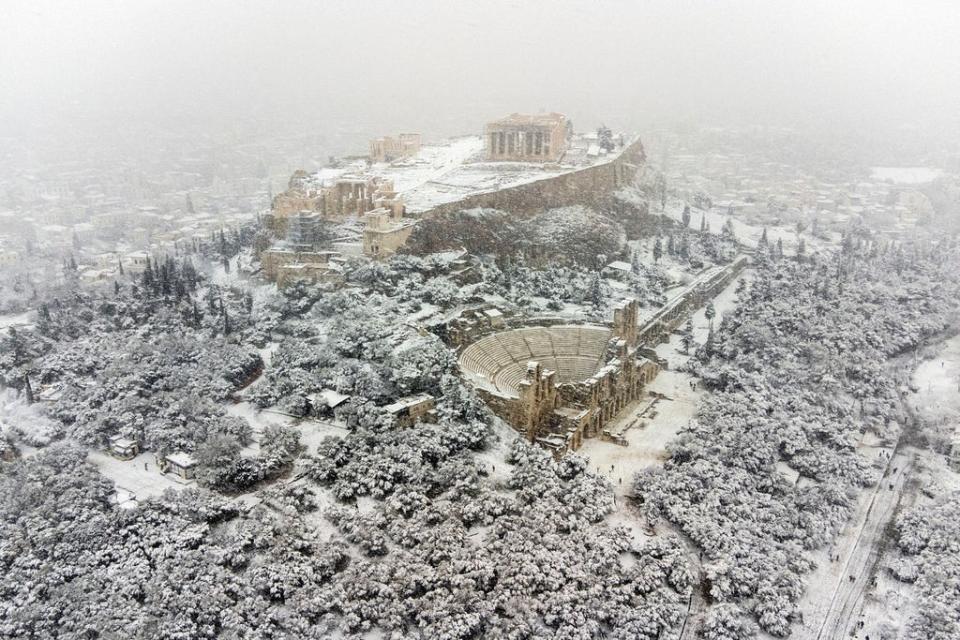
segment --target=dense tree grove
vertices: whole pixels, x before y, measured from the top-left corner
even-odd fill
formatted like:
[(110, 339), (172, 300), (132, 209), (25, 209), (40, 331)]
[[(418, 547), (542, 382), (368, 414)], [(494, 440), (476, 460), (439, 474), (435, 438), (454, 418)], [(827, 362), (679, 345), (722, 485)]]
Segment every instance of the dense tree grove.
[[(846, 520), (858, 490), (878, 480), (875, 468), (854, 449), (863, 432), (869, 430), (882, 437), (893, 434), (900, 415), (895, 369), (887, 363), (948, 326), (955, 318), (958, 292), (956, 247), (945, 246), (907, 251), (852, 244), (845, 251), (820, 264), (763, 258), (754, 283), (743, 293), (738, 311), (724, 318), (714, 338), (711, 355), (691, 360), (691, 367), (714, 392), (699, 407), (698, 417), (673, 445), (667, 465), (636, 477), (636, 493), (651, 523), (663, 517), (679, 526), (704, 552), (707, 595), (712, 601), (735, 604), (752, 614), (764, 630), (779, 637), (788, 635), (795, 604), (804, 590), (804, 576), (813, 568), (807, 551), (827, 544)], [(712, 627), (733, 628), (729, 610)], [(786, 480), (784, 466), (800, 474), (798, 482)]]
[[(497, 470), (480, 453), (498, 441), (488, 409), (456, 376), (454, 354), (417, 322), (493, 296), (521, 309), (551, 312), (551, 302), (604, 313), (619, 293), (604, 280), (595, 304), (581, 284), (595, 279), (607, 256), (594, 254), (589, 264), (535, 269), (520, 251), (502, 260), (478, 259), (466, 286), (453, 278), (458, 253), (396, 257), (389, 262), (350, 265), (347, 288), (296, 285), (280, 291), (219, 284), (202, 274), (177, 297), (182, 267), (164, 260), (156, 273), (129, 279), (113, 290), (80, 293), (46, 307), (36, 330), (3, 335), (7, 394), (25, 393), (26, 380), (58, 392), (30, 411), (5, 416), (23, 440), (46, 446), (32, 456), (0, 464), (0, 637), (358, 638), (378, 629), (393, 638), (657, 638), (681, 621), (693, 578), (681, 543), (670, 536), (643, 543), (604, 522), (613, 509), (613, 490), (577, 456), (556, 463), (548, 454), (517, 440)], [(135, 510), (116, 507), (111, 484), (85, 461), (86, 447), (101, 448), (113, 434), (131, 436), (152, 452), (191, 451), (200, 487), (140, 501)], [(226, 412), (233, 396), (253, 378), (257, 383), (245, 392), (257, 404), (302, 417), (314, 408), (310, 395), (327, 388), (351, 397), (328, 418), (343, 426), (343, 437), (329, 438), (305, 456), (298, 429), (274, 425), (260, 433), (257, 454), (241, 453), (252, 439), (251, 424)], [(383, 406), (404, 395), (424, 392), (436, 397), (436, 423), (398, 429)], [(638, 264), (623, 284), (656, 302), (665, 281), (659, 273)], [(54, 572), (42, 569), (51, 557), (58, 558)]]
[[(326, 638), (335, 633), (358, 638), (375, 627), (405, 638), (655, 638), (680, 620), (691, 575), (678, 542), (669, 538), (638, 546), (623, 529), (611, 529), (601, 521), (613, 506), (609, 489), (576, 457), (557, 463), (542, 451), (518, 442), (510, 458), (513, 468), (505, 485), (492, 484), (459, 445), (478, 443), (477, 435), (452, 422), (430, 432), (357, 430), (356, 440), (387, 440), (363, 449), (332, 445), (318, 455), (312, 475), (322, 483), (356, 484), (364, 493), (388, 497), (366, 512), (351, 506), (329, 507), (321, 516), (311, 485), (294, 484), (264, 493), (262, 504), (246, 510), (202, 490), (170, 492), (131, 511), (111, 505), (112, 486), (84, 461), (85, 450), (57, 445), (32, 458), (5, 465), (0, 476), (0, 637)], [(381, 481), (352, 475), (366, 464), (371, 473), (386, 464)], [(368, 457), (381, 451), (388, 452), (380, 463)]]
[(81, 443), (104, 446), (109, 436), (119, 434), (135, 438), (159, 454), (182, 448), (190, 450), (213, 432), (231, 433), (245, 442), (249, 439), (249, 427), (225, 416), (220, 403), (262, 367), (262, 359), (255, 349), (243, 346), (222, 331), (222, 314), (230, 308), (237, 337), (254, 335), (253, 321), (240, 292), (221, 291), (212, 285), (202, 288), (209, 301), (201, 306), (188, 292), (182, 300), (153, 301), (126, 290), (117, 295), (92, 292), (75, 294), (71, 299), (44, 306), (39, 315), (37, 330), (21, 336), (7, 338), (22, 345), (3, 350), (10, 366), (5, 371), (6, 386), (21, 390), (24, 380), (57, 386), (58, 392), (49, 405), (49, 415), (63, 423), (66, 433)]
[(896, 525), (898, 547), (903, 556), (894, 563), (893, 572), (898, 579), (915, 584), (918, 591), (916, 614), (908, 621), (906, 637), (910, 640), (945, 640), (960, 637), (960, 600), (956, 597), (960, 590), (960, 549), (957, 544), (960, 534), (960, 492), (954, 491), (939, 496), (929, 504), (913, 508), (901, 515)]
[[(613, 489), (576, 454), (559, 461), (516, 438), (457, 376), (455, 356), (427, 326), (492, 302), (506, 312), (593, 320), (608, 319), (611, 302), (631, 294), (650, 306), (662, 304), (667, 269), (635, 259), (603, 271), (613, 259), (627, 259), (622, 228), (592, 212), (564, 209), (539, 216), (537, 247), (515, 244), (493, 255), (465, 256), (459, 251), (347, 265), (345, 287), (297, 284), (283, 290), (241, 282), (223, 267), (195, 269), (189, 259), (163, 259), (109, 287), (77, 290), (40, 303), (36, 327), (0, 335), (4, 421), (11, 427), (0, 443), (0, 637), (149, 638), (458, 638), (656, 639), (681, 624), (693, 589), (705, 588), (710, 607), (700, 631), (703, 638), (751, 638), (760, 629), (785, 636), (811, 564), (807, 551), (826, 544), (846, 518), (857, 489), (875, 481), (876, 472), (853, 448), (863, 430), (892, 434), (899, 409), (895, 380), (886, 363), (945, 327), (956, 299), (956, 251), (884, 249), (852, 236), (829, 261), (788, 260), (772, 249), (758, 255), (759, 274), (689, 364), (714, 393), (676, 443), (664, 468), (638, 476), (634, 493), (653, 527), (664, 517), (704, 551), (704, 583), (696, 581), (685, 544), (671, 534), (645, 538), (606, 521), (615, 508)], [(197, 487), (140, 500), (132, 510), (116, 506), (115, 487), (87, 462), (88, 448), (102, 449), (112, 435), (126, 435), (154, 454), (189, 451), (197, 462)], [(686, 270), (715, 242), (719, 263), (736, 241), (686, 229), (661, 237), (662, 261)], [(437, 400), (432, 422), (401, 429), (386, 406), (402, 396), (427, 392)], [(923, 540), (904, 550), (919, 558), (902, 574), (939, 589), (924, 554), (940, 544), (905, 520), (902, 540)], [(291, 417), (289, 423), (254, 426), (231, 406), (241, 397)], [(464, 234), (479, 220), (490, 243), (509, 230), (497, 212), (464, 212)], [(308, 439), (315, 413), (339, 436)], [(226, 236), (208, 257), (213, 264), (239, 250)], [(331, 390), (350, 398), (331, 410), (317, 394)], [(16, 444), (40, 447), (19, 459)], [(786, 469), (800, 473), (800, 482), (786, 480)]]
[(722, 264), (732, 261), (736, 256), (739, 249), (738, 241), (734, 235), (728, 234), (717, 235), (704, 231), (694, 231), (685, 227), (668, 226), (658, 232), (655, 243), (659, 243), (659, 250), (654, 246), (654, 256), (659, 261), (657, 254), (665, 254), (676, 262), (696, 268), (701, 268), (709, 263)]

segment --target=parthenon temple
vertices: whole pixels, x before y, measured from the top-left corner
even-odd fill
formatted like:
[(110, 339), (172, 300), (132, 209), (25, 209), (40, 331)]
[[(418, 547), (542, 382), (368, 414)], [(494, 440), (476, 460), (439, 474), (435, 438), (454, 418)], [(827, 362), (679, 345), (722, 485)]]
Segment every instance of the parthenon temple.
[(485, 156), (487, 160), (498, 161), (541, 162), (557, 162), (562, 158), (567, 149), (572, 133), (572, 125), (563, 114), (556, 113), (529, 115), (515, 113), (487, 124), (485, 128)]

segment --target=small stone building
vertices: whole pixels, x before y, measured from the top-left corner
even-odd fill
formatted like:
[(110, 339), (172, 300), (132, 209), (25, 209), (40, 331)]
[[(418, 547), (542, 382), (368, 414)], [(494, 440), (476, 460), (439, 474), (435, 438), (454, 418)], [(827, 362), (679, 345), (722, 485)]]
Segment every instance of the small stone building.
[(179, 477), (185, 480), (190, 480), (194, 478), (196, 462), (192, 456), (185, 452), (177, 452), (172, 454), (168, 454), (163, 460), (161, 470), (165, 473), (170, 473)]
[(365, 226), (363, 232), (363, 246), (365, 255), (376, 258), (385, 258), (394, 254), (398, 249), (404, 245), (414, 229), (417, 221), (409, 218), (403, 218), (395, 211), (385, 208), (378, 208), (365, 215)]
[(393, 416), (395, 425), (402, 428), (413, 426), (418, 421), (433, 422), (435, 415), (435, 400), (432, 395), (423, 393), (402, 398), (391, 404), (386, 406), (386, 411)]
[(139, 454), (139, 444), (134, 440), (119, 435), (115, 435), (109, 439), (109, 451), (113, 456), (122, 460), (129, 460), (135, 457)]

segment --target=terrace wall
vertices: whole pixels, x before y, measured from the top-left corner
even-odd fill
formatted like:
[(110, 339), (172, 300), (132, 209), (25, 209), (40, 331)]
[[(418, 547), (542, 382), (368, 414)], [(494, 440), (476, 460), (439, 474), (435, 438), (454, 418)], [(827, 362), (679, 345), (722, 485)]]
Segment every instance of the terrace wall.
[(645, 161), (645, 152), (641, 141), (638, 137), (632, 142), (613, 160), (552, 177), (494, 191), (468, 196), (455, 202), (442, 204), (418, 215), (424, 219), (472, 208), (492, 208), (504, 210), (522, 216), (530, 216), (549, 209), (574, 205), (581, 205), (597, 208), (612, 206), (614, 192), (632, 181)]

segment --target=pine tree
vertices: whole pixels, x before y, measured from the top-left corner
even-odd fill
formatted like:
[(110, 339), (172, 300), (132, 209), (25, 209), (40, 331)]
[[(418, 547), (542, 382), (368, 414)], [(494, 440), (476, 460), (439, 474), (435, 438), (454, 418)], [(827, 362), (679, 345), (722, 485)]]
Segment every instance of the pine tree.
[(762, 231), (762, 234), (757, 246), (758, 251), (765, 250), (768, 246), (768, 242), (767, 229), (765, 226)]
[(195, 291), (197, 278), (197, 273), (189, 257), (184, 259), (181, 267), (181, 271), (183, 279), (188, 291), (192, 292)]
[(689, 227), (691, 219), (691, 213), (689, 205), (685, 205), (682, 214), (682, 224), (684, 228)]
[(706, 340), (703, 347), (704, 360), (712, 356), (715, 350), (715, 336), (713, 324), (710, 323)]
[(801, 237), (798, 242), (797, 253), (797, 260), (802, 262), (804, 258), (806, 249), (805, 248), (805, 239)]
[(208, 287), (207, 296), (208, 308), (211, 313), (215, 313), (217, 309), (216, 302), (217, 293), (216, 288), (213, 284)]
[(114, 288), (116, 297), (117, 296), (119, 296), (121, 289), (119, 284), (115, 279), (114, 284)]
[(707, 228), (705, 215), (705, 211), (701, 216), (700, 227), (700, 233), (703, 234), (706, 232)]
[(732, 220), (728, 218), (725, 222), (721, 230), (721, 236), (725, 238), (732, 241), (736, 241), (736, 237), (733, 225)]
[(147, 259), (145, 268), (142, 275), (142, 282), (145, 293), (146, 293), (153, 289), (154, 285), (154, 274), (149, 256)]
[(192, 302), (193, 312), (193, 319), (194, 327), (199, 328), (201, 325), (202, 316), (196, 301), (195, 298)]
[(683, 353), (688, 354), (691, 346), (694, 344), (693, 331), (693, 324), (692, 319), (689, 318), (681, 334), (681, 342), (683, 346)]
[(24, 351), (24, 344), (20, 336), (15, 327), (9, 327), (8, 332), (12, 346), (12, 350), (15, 362), (19, 362), (23, 359)]
[(31, 383), (28, 376), (24, 373), (24, 386), (27, 404), (33, 404), (34, 400), (34, 396)]
[(653, 256), (655, 264), (657, 263), (662, 256), (663, 252), (663, 246), (661, 237), (657, 236), (653, 249)]
[(716, 315), (716, 311), (712, 301), (708, 301), (705, 310), (705, 316), (712, 327), (712, 321)]
[(668, 236), (667, 249), (668, 254), (672, 255), (676, 255), (676, 246), (673, 234)]
[(122, 260), (118, 258), (118, 271), (121, 276), (125, 275), (124, 268), (122, 262)]
[(783, 248), (782, 238), (778, 237), (776, 247), (776, 255), (778, 259), (782, 259), (784, 255)]
[(170, 281), (171, 277), (170, 272), (166, 263), (165, 263), (160, 266), (159, 275), (159, 288), (161, 293), (165, 296), (169, 296), (171, 292), (171, 283)]
[(223, 319), (223, 327), (224, 335), (229, 335), (231, 331), (231, 327), (228, 313), (226, 307), (221, 302), (221, 307)]
[(591, 304), (594, 309), (598, 309), (602, 307), (603, 301), (602, 289), (600, 276), (599, 273), (594, 275), (590, 289), (589, 296)]

